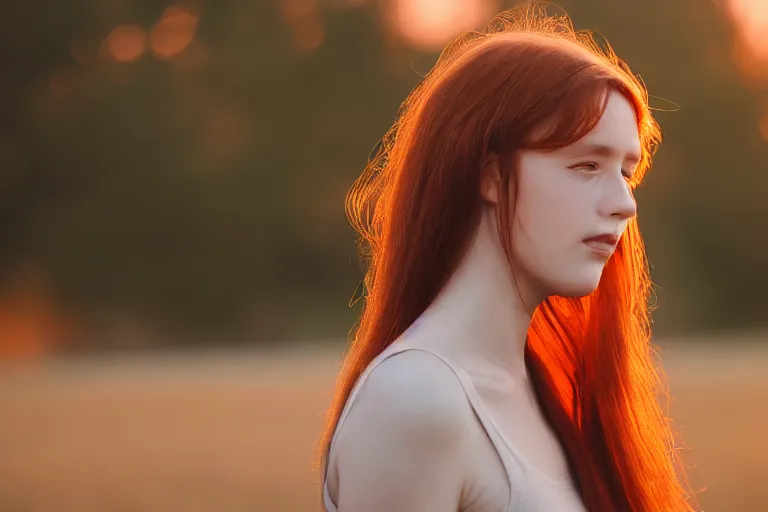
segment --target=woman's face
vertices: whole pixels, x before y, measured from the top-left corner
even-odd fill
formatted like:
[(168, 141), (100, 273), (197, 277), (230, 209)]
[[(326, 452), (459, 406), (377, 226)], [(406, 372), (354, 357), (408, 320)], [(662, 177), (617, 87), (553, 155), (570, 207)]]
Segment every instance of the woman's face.
[(603, 116), (593, 130), (570, 146), (547, 152), (527, 150), (519, 153), (517, 173), (517, 203), (512, 224), (512, 247), (515, 276), (526, 281), (525, 286), (537, 301), (552, 295), (578, 297), (591, 293), (597, 287), (604, 267), (614, 249), (600, 250), (600, 244), (584, 242), (591, 237), (613, 234), (620, 237), (630, 220), (636, 213), (636, 204), (627, 179), (634, 173), (641, 151), (635, 112), (629, 101), (619, 93), (612, 91)]

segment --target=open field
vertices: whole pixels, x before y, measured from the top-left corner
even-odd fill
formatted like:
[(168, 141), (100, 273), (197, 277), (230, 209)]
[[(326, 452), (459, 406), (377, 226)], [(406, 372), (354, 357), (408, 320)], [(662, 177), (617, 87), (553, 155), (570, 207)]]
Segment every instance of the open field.
[[(0, 512), (72, 511), (146, 512), (167, 511), (317, 511), (318, 479), (311, 469), (314, 444), (336, 367), (336, 355), (330, 351), (299, 349), (283, 353), (250, 351), (63, 360), (0, 372)], [(705, 511), (744, 512), (768, 511), (768, 338), (746, 342), (664, 344), (663, 358), (674, 400), (671, 411), (690, 450), (685, 454), (693, 487), (707, 489), (698, 496)]]

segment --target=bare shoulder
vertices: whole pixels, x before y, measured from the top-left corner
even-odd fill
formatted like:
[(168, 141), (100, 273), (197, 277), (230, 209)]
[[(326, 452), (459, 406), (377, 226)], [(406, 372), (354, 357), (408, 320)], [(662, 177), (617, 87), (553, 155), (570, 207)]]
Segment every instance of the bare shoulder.
[(377, 510), (424, 511), (458, 509), (465, 476), (465, 462), (469, 448), (471, 407), (458, 378), (450, 367), (432, 353), (416, 350), (409, 350), (388, 357), (375, 368), (361, 386), (359, 393), (337, 435), (334, 450), (340, 512), (347, 510)]
[(457, 376), (449, 366), (435, 355), (421, 350), (408, 350), (389, 357), (380, 363), (370, 374), (362, 386), (349, 414), (348, 421), (354, 426), (354, 417), (365, 423), (367, 428), (382, 428), (391, 429), (402, 434), (425, 434), (433, 441), (455, 442), (464, 436), (472, 409)]

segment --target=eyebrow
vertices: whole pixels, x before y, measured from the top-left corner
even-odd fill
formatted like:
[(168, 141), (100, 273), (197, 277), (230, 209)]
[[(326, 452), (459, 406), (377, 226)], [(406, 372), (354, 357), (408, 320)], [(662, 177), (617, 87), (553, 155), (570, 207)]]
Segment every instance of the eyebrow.
[[(582, 144), (574, 146), (574, 152), (581, 154), (591, 154), (612, 157), (619, 156), (621, 152), (612, 146), (596, 143), (592, 143), (590, 144)], [(640, 157), (637, 153), (631, 152), (624, 155), (624, 160), (636, 165), (640, 162)]]

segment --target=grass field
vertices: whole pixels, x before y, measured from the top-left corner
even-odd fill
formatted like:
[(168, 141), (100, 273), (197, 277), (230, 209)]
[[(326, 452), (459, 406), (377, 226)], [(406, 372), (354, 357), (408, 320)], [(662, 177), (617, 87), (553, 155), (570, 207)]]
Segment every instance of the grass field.
[[(314, 444), (336, 368), (336, 356), (332, 351), (298, 350), (282, 353), (267, 353), (252, 351), (50, 361), (34, 367), (6, 369), (0, 375), (0, 512), (72, 511), (146, 512), (153, 511), (271, 511), (317, 511), (318, 481), (311, 467)], [(674, 401), (671, 412), (690, 450), (685, 455), (691, 482), (701, 492), (698, 499), (706, 512), (768, 512), (768, 340), (734, 341), (716, 343), (663, 344), (663, 359)]]

